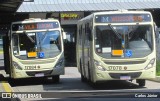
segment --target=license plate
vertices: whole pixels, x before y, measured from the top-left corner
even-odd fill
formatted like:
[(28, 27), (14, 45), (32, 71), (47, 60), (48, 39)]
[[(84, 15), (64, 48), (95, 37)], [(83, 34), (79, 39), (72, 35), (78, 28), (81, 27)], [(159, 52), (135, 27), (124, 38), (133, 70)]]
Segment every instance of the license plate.
[(35, 77), (44, 77), (44, 73), (37, 73), (39, 74), (35, 74)]
[(132, 78), (129, 76), (120, 76), (120, 80), (130, 80)]

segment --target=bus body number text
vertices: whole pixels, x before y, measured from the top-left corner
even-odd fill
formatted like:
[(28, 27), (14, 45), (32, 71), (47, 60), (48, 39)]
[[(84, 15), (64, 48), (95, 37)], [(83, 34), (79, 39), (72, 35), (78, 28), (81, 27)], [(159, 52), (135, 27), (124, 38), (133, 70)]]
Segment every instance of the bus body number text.
[(25, 70), (33, 70), (37, 69), (36, 66), (25, 66)]
[(109, 66), (108, 69), (111, 70), (122, 70), (122, 66)]

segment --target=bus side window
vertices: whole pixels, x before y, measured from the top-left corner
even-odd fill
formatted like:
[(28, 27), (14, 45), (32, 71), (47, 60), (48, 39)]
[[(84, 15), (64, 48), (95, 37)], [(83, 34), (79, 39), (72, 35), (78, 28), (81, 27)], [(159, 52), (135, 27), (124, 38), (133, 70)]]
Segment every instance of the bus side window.
[(88, 40), (91, 41), (92, 39), (91, 30), (89, 26), (89, 24), (88, 22), (85, 26), (85, 32), (87, 35)]
[(80, 27), (80, 30), (79, 34), (80, 38), (79, 45), (82, 45), (82, 24)]

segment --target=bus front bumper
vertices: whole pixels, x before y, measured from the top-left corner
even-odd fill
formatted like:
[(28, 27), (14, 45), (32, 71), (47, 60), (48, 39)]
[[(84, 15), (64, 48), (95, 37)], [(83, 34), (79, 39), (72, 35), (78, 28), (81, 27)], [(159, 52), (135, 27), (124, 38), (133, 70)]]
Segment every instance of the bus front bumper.
[(31, 70), (33, 71), (29, 70), (31, 71), (21, 70), (16, 70), (12, 72), (14, 72), (12, 78), (19, 79), (17, 78), (22, 78), (37, 77), (50, 77), (54, 75), (64, 75), (64, 67), (59, 67), (61, 68), (56, 68), (45, 70)]
[(155, 78), (156, 76), (155, 70), (153, 68), (151, 69), (146, 70), (132, 71), (100, 71), (98, 70), (95, 74), (97, 75), (94, 75), (94, 77), (93, 82), (101, 81), (114, 80), (126, 80), (141, 79), (146, 79)]

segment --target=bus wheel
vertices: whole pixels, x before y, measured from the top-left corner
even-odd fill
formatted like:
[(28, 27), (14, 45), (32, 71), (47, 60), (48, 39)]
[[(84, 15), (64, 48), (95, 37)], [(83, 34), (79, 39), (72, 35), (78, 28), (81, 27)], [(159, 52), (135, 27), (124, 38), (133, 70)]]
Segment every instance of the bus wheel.
[(86, 82), (87, 80), (83, 75), (81, 72), (81, 80), (82, 82)]
[(52, 80), (54, 83), (58, 83), (60, 79), (60, 76), (58, 75), (54, 75), (53, 77), (52, 75)]
[(136, 81), (139, 85), (141, 87), (145, 86), (145, 79), (137, 79)]
[(88, 69), (88, 82), (89, 82), (93, 81), (91, 79), (91, 75), (90, 71), (91, 73), (89, 66)]
[(80, 68), (81, 80), (82, 82), (86, 82), (86, 78), (84, 77), (82, 69), (82, 65), (80, 61)]
[(96, 89), (100, 89), (98, 88), (101, 87), (98, 83), (99, 82), (94, 82), (90, 81), (89, 84), (92, 88)]

